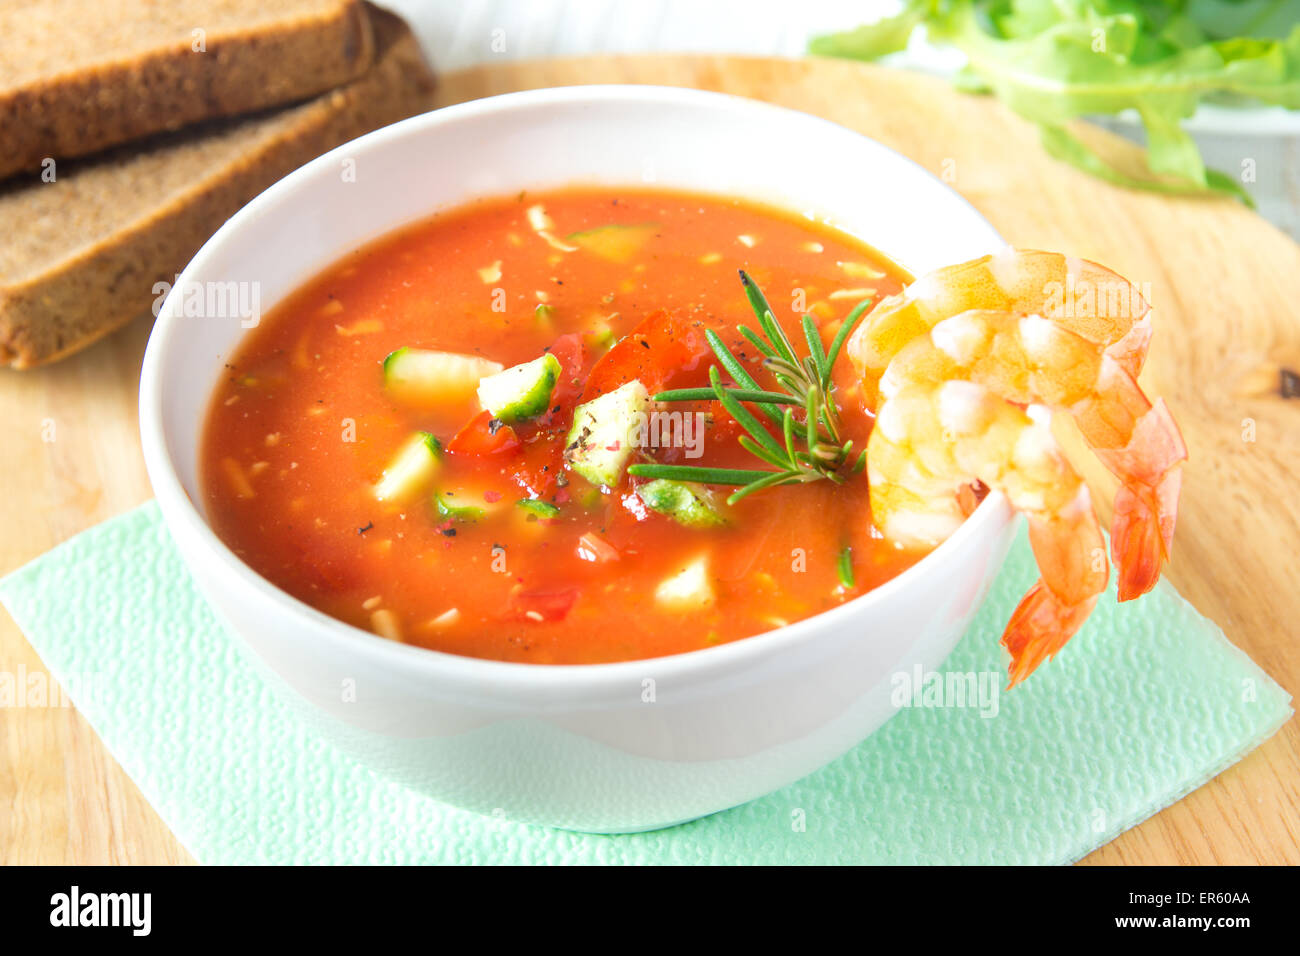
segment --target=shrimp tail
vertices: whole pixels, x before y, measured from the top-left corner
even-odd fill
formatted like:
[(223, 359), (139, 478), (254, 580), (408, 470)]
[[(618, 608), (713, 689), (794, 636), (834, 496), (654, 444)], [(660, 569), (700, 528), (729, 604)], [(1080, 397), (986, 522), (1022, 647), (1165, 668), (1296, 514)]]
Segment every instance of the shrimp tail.
[(1079, 603), (1071, 604), (1062, 601), (1040, 580), (1030, 589), (1015, 610), (1002, 636), (1001, 644), (1011, 655), (1008, 690), (1014, 687), (1028, 677), (1043, 662), (1053, 657), (1083, 625), (1097, 602), (1096, 595)]
[(1163, 564), (1168, 560), (1181, 480), (1181, 469), (1170, 470), (1154, 490), (1138, 490), (1126, 485), (1119, 488), (1115, 498), (1111, 532), (1112, 554), (1117, 570), (1119, 602), (1131, 600), (1151, 591), (1159, 578)]
[(1179, 468), (1188, 457), (1187, 448), (1180, 431), (1162, 398), (1157, 400), (1148, 411), (1137, 420), (1126, 453), (1127, 473), (1131, 480), (1151, 492), (1150, 499), (1159, 521), (1163, 552), (1166, 559), (1171, 549), (1180, 487)]
[(1111, 530), (1112, 553), (1119, 581), (1119, 601), (1131, 600), (1151, 590), (1171, 552), (1181, 484), (1181, 463), (1187, 459), (1186, 444), (1164, 401), (1159, 399), (1136, 418), (1128, 442), (1122, 448), (1095, 448), (1097, 455), (1122, 482), (1114, 500)]
[(1109, 571), (1104, 544), (1086, 486), (1081, 486), (1076, 500), (1053, 516), (1030, 516), (1028, 535), (1042, 577), (1021, 601), (1004, 631), (1001, 644), (1011, 653), (1008, 690), (1025, 679), (1044, 661), (1054, 656), (1080, 628), (1093, 609), (1107, 582)]

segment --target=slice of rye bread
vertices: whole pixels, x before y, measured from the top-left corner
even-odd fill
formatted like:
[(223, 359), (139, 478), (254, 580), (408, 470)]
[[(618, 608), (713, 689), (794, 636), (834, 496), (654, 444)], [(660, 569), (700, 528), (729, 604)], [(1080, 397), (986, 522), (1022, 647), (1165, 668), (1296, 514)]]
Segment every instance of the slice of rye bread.
[(38, 168), (46, 159), (82, 156), (142, 137), (208, 119), (232, 116), (302, 100), (353, 80), (370, 69), (375, 51), (370, 21), (360, 0), (0, 0), (0, 176)]
[(68, 355), (152, 309), (157, 281), (171, 282), (207, 239), (230, 216), (269, 185), (312, 158), (363, 133), (430, 108), (435, 81), (406, 25), (394, 16), (371, 7), (378, 53), (373, 71), (353, 83), (301, 105), (239, 121), (215, 121), (195, 131), (160, 136), (140, 151), (121, 149), (69, 169), (50, 184), (31, 175), (0, 189), (0, 354), (0, 362), (21, 370)]

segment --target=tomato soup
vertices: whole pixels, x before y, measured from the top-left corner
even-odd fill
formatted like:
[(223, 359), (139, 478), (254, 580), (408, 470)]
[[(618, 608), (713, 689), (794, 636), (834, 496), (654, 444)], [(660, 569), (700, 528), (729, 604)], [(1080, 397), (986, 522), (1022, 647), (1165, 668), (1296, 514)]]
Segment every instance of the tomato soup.
[[(784, 334), (802, 359), (813, 348), (808, 330), (829, 350), (854, 306), (897, 292), (908, 277), (871, 249), (812, 219), (744, 201), (657, 190), (575, 188), (474, 202), (361, 247), (288, 298), (245, 337), (215, 392), (201, 444), (204, 507), (217, 534), (251, 567), (285, 591), (332, 616), (395, 640), (460, 655), (539, 664), (578, 664), (650, 658), (741, 639), (830, 609), (889, 579), (921, 557), (885, 543), (871, 524), (866, 477), (857, 460), (871, 428), (846, 358), (828, 368), (831, 438), (845, 455), (828, 463), (809, 452), (806, 402), (739, 404), (707, 389), (739, 387), (711, 343), (722, 342), (758, 394), (780, 389), (748, 293), (762, 289)], [(720, 469), (752, 476), (787, 454), (822, 478), (764, 487), (728, 503), (741, 484), (654, 477), (655, 469)]]

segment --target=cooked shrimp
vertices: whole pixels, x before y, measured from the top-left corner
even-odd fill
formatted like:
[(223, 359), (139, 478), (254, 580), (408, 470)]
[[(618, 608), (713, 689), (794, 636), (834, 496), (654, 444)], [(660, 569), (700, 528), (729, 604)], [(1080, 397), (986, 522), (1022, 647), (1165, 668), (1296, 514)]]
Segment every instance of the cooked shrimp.
[[(1033, 421), (1025, 405), (1071, 414), (1089, 446), (1121, 481), (1110, 535), (1123, 601), (1154, 587), (1171, 545), (1185, 445), (1163, 402), (1151, 403), (1136, 383), (1150, 337), (1149, 307), (1134, 286), (1099, 265), (1050, 253), (1009, 251), (930, 273), (874, 309), (845, 346), (863, 379), (865, 397), (879, 401), (877, 427), (868, 448), (873, 511), (886, 536), (913, 543), (938, 543), (963, 519), (958, 497), (966, 483), (977, 480), (1006, 494), (1012, 505), (1030, 516), (1031, 540), (1044, 579), (1021, 602), (1002, 640), (1012, 653), (1013, 685), (1057, 651), (1085, 620), (1108, 577), (1101, 540), (1086, 491), (1046, 431), (1047, 420)], [(964, 401), (979, 422), (997, 422), (998, 436), (973, 437), (952, 427)], [(936, 405), (930, 418), (903, 415), (924, 397), (931, 405), (948, 394), (948, 421)], [(1078, 535), (1073, 550), (1063, 538)], [(900, 430), (910, 422), (918, 432)]]
[(1087, 488), (1056, 444), (1046, 420), (1034, 421), (1027, 412), (977, 383), (955, 380), (910, 383), (889, 395), (880, 407), (867, 449), (872, 512), (885, 537), (910, 546), (932, 546), (947, 537), (964, 518), (958, 502), (958, 489), (978, 481), (1003, 492), (1014, 508), (1028, 515), (1031, 543), (1042, 577), (1017, 608), (1001, 640), (1012, 656), (1010, 682), (1013, 687), (1064, 645), (1088, 617), (1109, 576), (1104, 544)]
[(1040, 404), (1072, 415), (1089, 446), (1121, 481), (1112, 529), (1120, 601), (1138, 596), (1153, 588), (1170, 548), (1185, 445), (1163, 402), (1151, 403), (1125, 368), (1104, 350), (1042, 316), (1023, 316), (1001, 311), (971, 310), (940, 322), (896, 354), (880, 383), (880, 393), (886, 396), (909, 383), (963, 380), (981, 384), (1002, 398), (1021, 405)]
[(1176, 464), (1187, 456), (1177, 427), (1162, 402), (1151, 404), (1134, 382), (1144, 363), (1151, 334), (1149, 305), (1135, 285), (1096, 263), (1045, 252), (1008, 249), (1003, 252), (931, 272), (908, 286), (903, 292), (880, 302), (846, 344), (846, 350), (863, 377), (865, 399), (878, 401), (877, 384), (892, 359), (903, 347), (945, 319), (973, 308), (1039, 315), (1088, 342), (1112, 360), (1102, 371), (1104, 391), (1121, 403), (1124, 411), (1114, 423), (1101, 416), (1085, 414), (1075, 417), (1085, 439), (1106, 466), (1124, 483), (1114, 501), (1111, 531), (1112, 554), (1120, 573), (1120, 598), (1127, 601), (1154, 587), (1161, 563), (1169, 557), (1180, 482)]
[(872, 390), (897, 351), (944, 319), (975, 308), (1041, 315), (1103, 349), (1135, 378), (1145, 361), (1151, 331), (1149, 305), (1135, 286), (1113, 272), (1093, 262), (1040, 251), (1007, 249), (999, 253), (934, 271), (917, 279), (900, 293), (880, 301), (846, 344), (846, 351), (863, 377), (868, 400), (875, 399)]

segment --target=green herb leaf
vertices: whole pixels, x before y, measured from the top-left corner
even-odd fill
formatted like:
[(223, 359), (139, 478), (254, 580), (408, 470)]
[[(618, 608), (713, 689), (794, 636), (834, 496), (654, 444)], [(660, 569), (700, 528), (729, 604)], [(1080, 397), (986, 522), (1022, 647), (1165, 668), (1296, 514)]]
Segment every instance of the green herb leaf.
[(743, 325), (738, 325), (738, 330), (741, 334), (745, 338), (767, 357), (776, 357), (778, 352), (771, 346), (752, 330)]
[[(734, 388), (723, 385), (729, 394), (741, 402), (784, 404), (800, 404), (800, 401), (786, 394), (772, 391)], [(716, 392), (711, 388), (691, 388), (665, 391), (652, 396), (654, 400), (663, 402), (682, 401), (710, 401), (716, 398)]]
[(846, 546), (840, 553), (837, 563), (837, 572), (841, 585), (846, 589), (853, 589), (855, 585), (852, 550), (851, 546)]
[(797, 472), (789, 471), (787, 472), (775, 473), (746, 485), (728, 497), (727, 504), (733, 505), (748, 495), (766, 488), (801, 480), (801, 476)]
[(821, 338), (820, 331), (811, 315), (803, 315), (802, 320), (802, 325), (805, 337), (809, 347), (809, 357), (816, 371), (816, 377), (819, 382), (825, 383), (829, 375), (829, 367), (827, 363), (827, 356)]
[(751, 454), (772, 465), (784, 469), (788, 467), (789, 461), (785, 455), (775, 453), (747, 436), (743, 435), (738, 438), (738, 444)]
[(797, 364), (797, 358), (792, 344), (777, 320), (774, 313), (760, 289), (742, 269), (739, 274), (748, 299), (753, 310), (771, 345), (780, 356), (789, 362)]
[[(739, 386), (747, 390), (762, 391), (757, 383), (717, 334), (710, 329), (705, 332), (707, 342), (723, 367)], [(780, 412), (772, 406), (759, 403), (759, 408), (775, 421), (779, 421)]]
[(660, 478), (723, 485), (744, 485), (769, 477), (772, 472), (762, 470), (730, 469), (677, 465), (668, 465), (648, 463), (637, 463), (629, 466), (628, 471), (631, 475), (653, 479)]
[(727, 412), (756, 440), (778, 456), (782, 454), (782, 449), (772, 436), (742, 404), (722, 385), (717, 367), (713, 366), (709, 369), (710, 380), (717, 398)]
[(846, 340), (873, 302), (873, 298), (866, 298), (851, 310), (838, 331), (827, 354), (827, 366), (832, 369)]
[[(833, 362), (848, 333), (869, 304), (869, 299), (854, 309), (837, 336), (831, 357), (825, 353), (815, 321), (806, 315), (801, 322), (810, 353), (801, 360), (773, 317), (761, 290), (742, 272), (746, 293), (770, 338), (764, 339), (741, 326), (741, 331), (765, 356), (763, 364), (784, 391), (762, 389), (717, 334), (708, 329), (705, 336), (720, 365), (734, 380), (736, 387), (724, 383), (717, 364), (708, 369), (710, 388), (691, 388), (663, 391), (654, 396), (657, 401), (717, 401), (746, 433), (737, 439), (741, 448), (774, 470), (723, 469), (683, 465), (633, 464), (628, 471), (634, 476), (740, 486), (728, 499), (732, 504), (757, 491), (783, 484), (827, 480), (842, 484), (847, 478), (841, 471), (854, 442), (840, 443), (832, 379)], [(745, 405), (751, 404), (782, 426), (779, 441)], [(801, 406), (805, 415), (802, 430), (797, 428), (793, 406)], [(860, 457), (855, 467), (859, 470), (865, 459)]]

